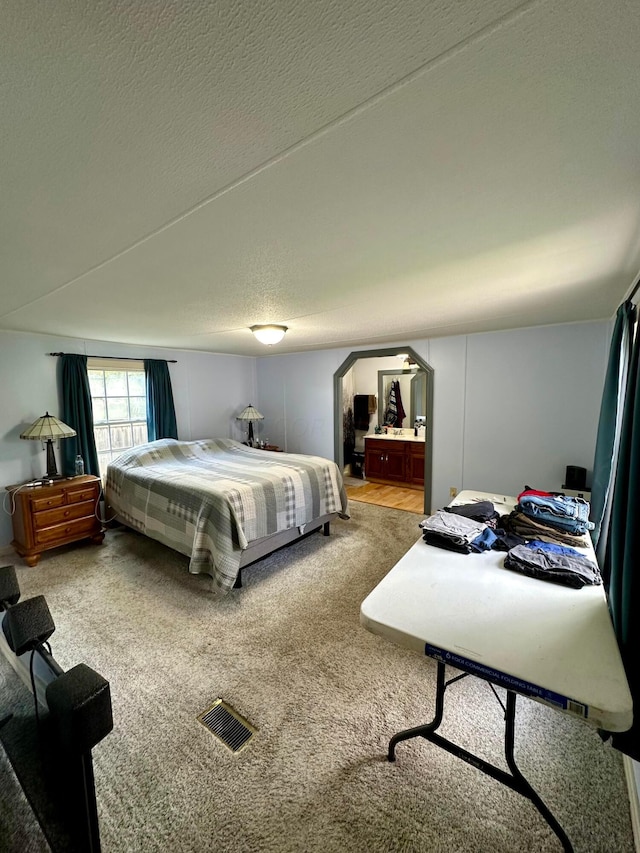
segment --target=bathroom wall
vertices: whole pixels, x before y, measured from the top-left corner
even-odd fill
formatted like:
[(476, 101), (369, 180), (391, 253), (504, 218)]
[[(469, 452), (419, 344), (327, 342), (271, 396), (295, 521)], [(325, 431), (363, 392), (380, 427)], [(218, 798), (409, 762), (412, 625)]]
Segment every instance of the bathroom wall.
[[(368, 431), (356, 431), (356, 449), (364, 450), (364, 436), (369, 433), (373, 433), (375, 426), (379, 421), (379, 412), (383, 416), (386, 403), (386, 399), (378, 399), (378, 370), (401, 370), (402, 363), (396, 355), (377, 358), (366, 358), (360, 359), (353, 365), (355, 394), (374, 394), (377, 399), (377, 411), (370, 415)], [(409, 423), (410, 386), (411, 377), (407, 375), (400, 378), (403, 404), (407, 415), (402, 425), (408, 427), (413, 425)]]

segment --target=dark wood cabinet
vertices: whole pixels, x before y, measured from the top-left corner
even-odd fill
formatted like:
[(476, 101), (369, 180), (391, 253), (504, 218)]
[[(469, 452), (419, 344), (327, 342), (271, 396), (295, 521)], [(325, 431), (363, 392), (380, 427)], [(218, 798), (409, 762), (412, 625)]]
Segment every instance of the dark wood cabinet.
[(104, 539), (104, 532), (97, 511), (101, 490), (100, 478), (89, 475), (53, 481), (50, 485), (33, 486), (21, 485), (8, 486), (7, 490), (11, 493), (12, 518), (14, 539), (11, 544), (29, 566), (35, 566), (43, 551), (88, 538), (99, 543)]
[(425, 448), (424, 442), (406, 442), (407, 448), (407, 458), (406, 456), (407, 466), (406, 472), (408, 484), (424, 487)]
[(365, 438), (365, 476), (367, 480), (374, 482), (382, 482), (390, 484), (402, 484), (409, 487), (420, 488), (424, 487), (424, 442), (404, 441), (400, 439), (385, 439)]

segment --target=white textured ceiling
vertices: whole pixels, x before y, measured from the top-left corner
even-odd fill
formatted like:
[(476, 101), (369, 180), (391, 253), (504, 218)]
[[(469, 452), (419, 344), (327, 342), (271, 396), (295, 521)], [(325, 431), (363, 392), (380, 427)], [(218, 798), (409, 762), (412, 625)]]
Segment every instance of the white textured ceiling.
[(0, 33), (0, 328), (74, 337), (253, 355), (267, 354), (247, 329), (252, 323), (282, 322), (291, 328), (277, 352), (610, 317), (640, 270), (640, 95), (639, 78), (640, 8), (636, 0), (572, 0), (519, 3), (514, 0), (261, 0), (57, 3), (4, 0)]

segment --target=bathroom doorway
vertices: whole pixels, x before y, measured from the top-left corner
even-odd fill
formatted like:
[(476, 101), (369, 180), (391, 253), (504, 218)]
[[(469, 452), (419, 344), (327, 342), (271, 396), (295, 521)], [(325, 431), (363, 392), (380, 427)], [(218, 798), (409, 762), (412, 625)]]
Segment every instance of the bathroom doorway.
[[(345, 470), (345, 456), (349, 454), (350, 443), (345, 446), (345, 434), (349, 437), (351, 429), (348, 413), (350, 399), (357, 390), (352, 382), (353, 370), (361, 360), (367, 360), (366, 371), (370, 377), (367, 388), (358, 390), (366, 392), (358, 395), (370, 398), (368, 411), (369, 429), (356, 430), (354, 443), (356, 476), (358, 469), (364, 462), (364, 434), (370, 435), (380, 426), (384, 424), (387, 401), (385, 397), (389, 379), (409, 383), (404, 393), (406, 418), (402, 425), (413, 434), (414, 422), (424, 423), (424, 470), (423, 513), (430, 514), (432, 486), (433, 368), (409, 346), (352, 352), (334, 374), (334, 457), (341, 470)], [(397, 483), (397, 487), (388, 485), (387, 490), (394, 493), (391, 498), (392, 503), (383, 503), (401, 508), (403, 494), (409, 492), (409, 484)], [(367, 415), (360, 411), (358, 415), (358, 424), (365, 428)], [(375, 490), (371, 483), (372, 499), (366, 501), (376, 503)], [(345, 390), (345, 376), (350, 387)], [(370, 411), (375, 403), (375, 412)]]

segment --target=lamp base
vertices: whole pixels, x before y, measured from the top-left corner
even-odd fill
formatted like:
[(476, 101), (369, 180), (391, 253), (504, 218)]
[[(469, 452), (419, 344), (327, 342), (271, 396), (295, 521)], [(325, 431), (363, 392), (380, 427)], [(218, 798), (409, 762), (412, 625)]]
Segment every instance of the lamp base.
[(58, 472), (56, 462), (53, 446), (53, 439), (47, 439), (46, 444), (47, 444), (46, 451), (46, 459), (47, 471), (45, 475), (46, 479), (61, 479), (62, 477)]

